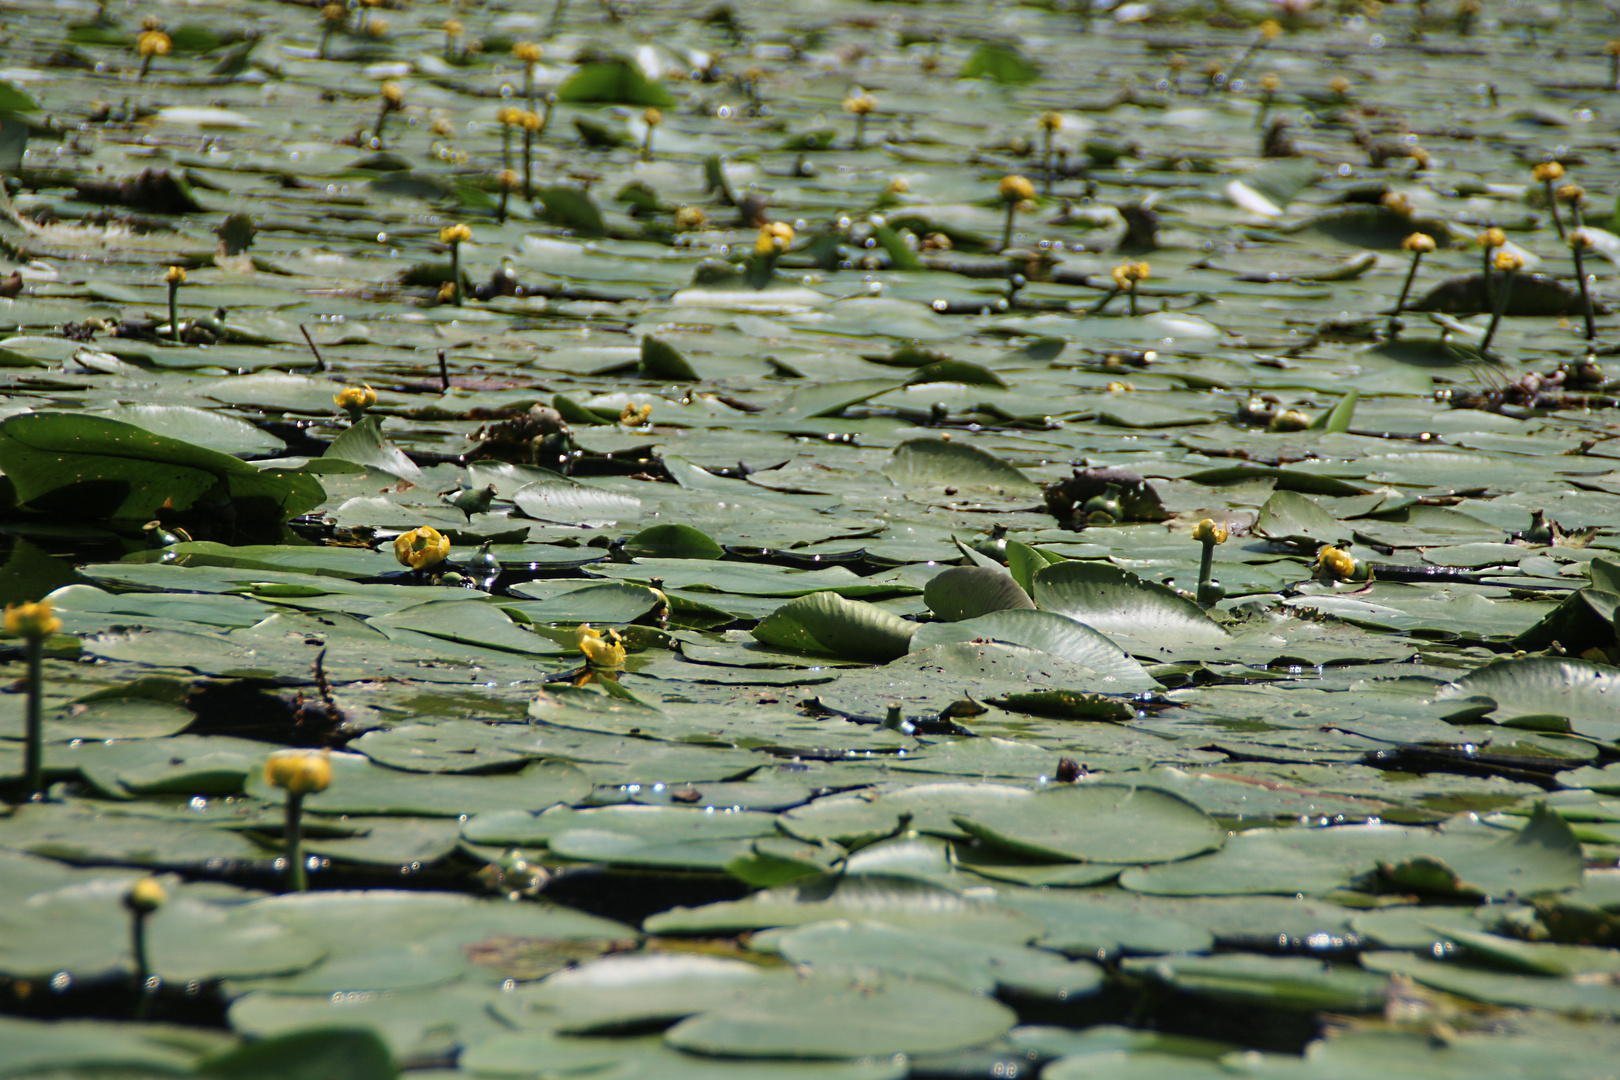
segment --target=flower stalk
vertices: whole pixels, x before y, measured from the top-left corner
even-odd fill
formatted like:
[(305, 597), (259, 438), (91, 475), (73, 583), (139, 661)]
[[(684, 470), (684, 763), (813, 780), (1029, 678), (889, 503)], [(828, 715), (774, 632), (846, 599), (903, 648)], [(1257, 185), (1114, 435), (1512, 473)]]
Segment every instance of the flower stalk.
[(302, 804), (305, 796), (323, 791), (328, 787), (331, 779), (331, 765), (329, 752), (290, 749), (273, 752), (268, 758), (265, 767), (265, 778), (268, 783), (286, 791), (284, 850), (288, 863), (289, 889), (296, 892), (308, 891), (307, 867), (302, 850)]
[(1571, 251), (1575, 273), (1582, 299), (1582, 313), (1584, 321), (1585, 338), (1588, 343), (1595, 341), (1595, 321), (1588, 277), (1584, 267), (1584, 255), (1592, 246), (1591, 236), (1582, 226), (1571, 230), (1568, 240)]
[(1558, 202), (1555, 186), (1556, 181), (1562, 179), (1566, 171), (1558, 160), (1538, 163), (1533, 170), (1533, 178), (1543, 185), (1549, 210), (1560, 239), (1567, 241), (1567, 234), (1558, 209)]
[(1512, 251), (1500, 250), (1494, 260), (1494, 267), (1500, 273), (1501, 281), (1497, 289), (1492, 315), (1480, 347), (1482, 353), (1488, 352), (1508, 304), (1517, 271), (1523, 268), (1523, 259)]
[(1043, 132), (1043, 155), (1044, 191), (1047, 196), (1051, 196), (1054, 184), (1054, 145), (1055, 135), (1062, 125), (1062, 117), (1058, 112), (1048, 111), (1041, 115), (1039, 122)]
[(1479, 234), (1477, 241), (1482, 249), (1482, 272), (1485, 298), (1488, 306), (1494, 308), (1495, 298), (1495, 283), (1493, 279), (1493, 269), (1496, 252), (1507, 243), (1504, 231), (1498, 227), (1489, 227)]

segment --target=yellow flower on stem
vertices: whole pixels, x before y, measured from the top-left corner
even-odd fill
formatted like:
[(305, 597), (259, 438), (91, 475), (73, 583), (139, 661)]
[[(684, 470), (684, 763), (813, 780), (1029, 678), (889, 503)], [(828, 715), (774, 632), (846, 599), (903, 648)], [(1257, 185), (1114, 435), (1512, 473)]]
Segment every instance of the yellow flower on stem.
[(1130, 313), (1133, 317), (1138, 315), (1138, 284), (1151, 277), (1151, 266), (1145, 261), (1126, 261), (1115, 267), (1111, 274), (1116, 292), (1127, 292), (1130, 304)]
[(642, 160), (649, 161), (652, 157), (652, 145), (654, 130), (662, 121), (662, 113), (658, 108), (648, 107), (643, 114), (643, 119), (646, 129), (641, 154)]
[(357, 422), (365, 412), (376, 404), (377, 398), (376, 392), (368, 385), (356, 387), (346, 387), (333, 397), (334, 404), (348, 413), (352, 422)]
[(1553, 218), (1556, 230), (1561, 240), (1567, 239), (1566, 231), (1558, 211), (1555, 187), (1556, 182), (1565, 176), (1564, 166), (1559, 161), (1547, 161), (1535, 165), (1533, 169), (1533, 178), (1544, 186), (1549, 210)]
[(308, 890), (307, 867), (302, 852), (302, 803), (305, 796), (326, 790), (330, 783), (332, 774), (330, 755), (327, 751), (288, 749), (274, 752), (267, 759), (264, 772), (266, 782), (287, 792), (284, 846), (292, 891), (303, 892)]
[(1194, 527), (1193, 538), (1202, 545), (1202, 549), (1197, 591), (1197, 601), (1201, 606), (1210, 607), (1225, 597), (1225, 589), (1212, 577), (1213, 553), (1215, 546), (1225, 543), (1228, 538), (1228, 528), (1207, 518), (1202, 520)]
[(442, 228), (439, 233), (439, 242), (450, 247), (451, 265), (452, 303), (458, 307), (462, 306), (463, 300), (462, 278), (460, 264), (460, 244), (473, 238), (471, 230), (466, 224), (458, 223)]
[(422, 526), (399, 535), (394, 542), (394, 552), (399, 563), (415, 571), (421, 571), (443, 562), (448, 556), (451, 546), (448, 538), (430, 526)]
[(25, 715), (25, 739), (23, 768), (24, 790), (30, 798), (43, 797), (46, 791), (43, 776), (43, 727), (42, 714), (43, 646), (46, 639), (60, 630), (62, 625), (49, 600), (8, 605), (4, 613), (4, 624), (7, 634), (24, 638), (27, 663)]
[(1016, 213), (1021, 204), (1035, 198), (1035, 188), (1027, 178), (1019, 175), (1007, 175), (998, 182), (998, 196), (1006, 205), (1006, 214), (1001, 249), (1005, 250), (1011, 246)]
[(761, 226), (756, 241), (756, 254), (773, 257), (788, 249), (794, 241), (795, 233), (791, 226), (782, 222), (770, 222)]
[(1389, 337), (1394, 338), (1400, 329), (1399, 316), (1403, 310), (1423, 256), (1436, 250), (1436, 243), (1432, 237), (1424, 233), (1418, 232), (1408, 235), (1403, 241), (1403, 249), (1412, 253), (1413, 257), (1386, 330)]
[(873, 96), (863, 91), (856, 91), (844, 100), (842, 104), (843, 111), (855, 117), (856, 129), (854, 139), (854, 149), (859, 150), (864, 149), (864, 139), (867, 117), (875, 108), (876, 102)]

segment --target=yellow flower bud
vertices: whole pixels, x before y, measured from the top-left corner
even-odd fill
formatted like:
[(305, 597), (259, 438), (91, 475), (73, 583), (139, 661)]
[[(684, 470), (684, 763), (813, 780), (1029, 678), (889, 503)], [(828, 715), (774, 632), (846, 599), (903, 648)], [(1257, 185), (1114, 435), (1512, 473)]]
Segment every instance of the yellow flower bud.
[(508, 192), (516, 190), (520, 185), (520, 178), (514, 170), (504, 169), (497, 173), (496, 180), (501, 189)]
[(334, 404), (350, 413), (360, 413), (374, 406), (377, 400), (376, 392), (368, 385), (357, 387), (346, 387), (333, 397)]
[(865, 115), (870, 113), (874, 110), (876, 102), (872, 96), (863, 91), (852, 94), (843, 101), (842, 107), (845, 112), (854, 115)]
[(161, 30), (150, 29), (141, 33), (137, 39), (137, 54), (143, 58), (166, 55), (171, 51), (172, 43), (170, 36)]
[(644, 111), (643, 118), (644, 123), (650, 127), (656, 127), (662, 122), (662, 114), (660, 110), (656, 108), (649, 107)]
[(624, 408), (619, 419), (619, 424), (626, 426), (643, 426), (649, 422), (653, 407), (649, 402), (638, 405), (629, 402)]
[(1583, 228), (1578, 228), (1571, 231), (1568, 240), (1571, 248), (1583, 251), (1591, 249), (1594, 245), (1591, 233)]
[(504, 127), (519, 126), (521, 122), (521, 118), (524, 111), (514, 106), (502, 106), (496, 111), (496, 120)]
[(396, 111), (403, 108), (404, 96), (403, 89), (395, 82), (386, 82), (381, 85), (379, 92), (388, 111)]
[(1538, 182), (1556, 181), (1564, 176), (1565, 172), (1563, 165), (1555, 160), (1536, 164), (1533, 169), (1533, 178)]
[(1620, 39), (1611, 39), (1604, 44), (1603, 52), (1610, 56), (1620, 56)]
[(1315, 568), (1316, 575), (1341, 580), (1356, 578), (1359, 567), (1357, 561), (1345, 551), (1331, 546), (1325, 546), (1319, 550)]
[(167, 892), (157, 878), (147, 877), (135, 882), (126, 896), (125, 903), (131, 910), (144, 914), (148, 914), (160, 908), (167, 900)]
[(1228, 538), (1228, 530), (1224, 525), (1218, 524), (1211, 519), (1206, 518), (1201, 520), (1195, 527), (1192, 536), (1196, 541), (1206, 544), (1224, 544)]
[(1585, 199), (1586, 190), (1580, 185), (1571, 183), (1559, 187), (1555, 192), (1555, 196), (1559, 201), (1567, 203), (1577, 203)]
[(514, 58), (526, 64), (533, 64), (538, 62), (543, 54), (542, 46), (534, 42), (522, 41), (514, 44), (511, 49), (511, 53)]
[(1112, 277), (1116, 288), (1123, 290), (1129, 289), (1132, 284), (1148, 279), (1151, 275), (1151, 269), (1149, 264), (1145, 262), (1137, 262), (1127, 261), (1116, 266), (1112, 272)]
[(528, 132), (536, 132), (540, 130), (542, 123), (542, 118), (537, 112), (528, 110), (520, 110), (519, 124)]
[(1419, 232), (1408, 235), (1403, 241), (1403, 248), (1407, 251), (1422, 254), (1431, 253), (1436, 250), (1436, 244), (1433, 238), (1424, 233)]
[(1351, 84), (1349, 80), (1343, 76), (1335, 76), (1329, 83), (1329, 90), (1334, 94), (1341, 97), (1346, 96), (1350, 90)]
[(1490, 249), (1503, 246), (1506, 242), (1505, 232), (1500, 227), (1490, 227), (1479, 234), (1477, 241), (1480, 246)]
[(325, 4), (319, 12), (323, 20), (330, 23), (338, 23), (345, 19), (347, 12), (344, 5), (336, 2)]
[(792, 227), (782, 222), (770, 222), (760, 227), (755, 250), (757, 254), (766, 255), (783, 252), (792, 245), (795, 235)]
[(998, 188), (999, 196), (1004, 202), (1015, 203), (1033, 199), (1035, 195), (1034, 185), (1024, 177), (1016, 175), (1010, 175), (1003, 178), (999, 183)]
[(469, 227), (464, 224), (459, 223), (441, 228), (439, 235), (439, 240), (441, 244), (449, 245), (472, 240), (472, 233)]
[(674, 220), (676, 228), (683, 231), (694, 231), (704, 228), (707, 223), (707, 218), (705, 213), (701, 208), (693, 206), (682, 206), (676, 212)]
[(273, 786), (285, 789), (290, 795), (302, 795), (320, 792), (327, 788), (331, 779), (331, 765), (329, 752), (324, 751), (289, 749), (273, 752), (267, 760), (264, 773), (266, 782)]
[(1042, 114), (1039, 119), (1040, 126), (1045, 130), (1051, 132), (1055, 132), (1061, 128), (1063, 123), (1061, 114), (1054, 111), (1049, 111)]
[(398, 563), (414, 570), (421, 570), (438, 564), (448, 557), (451, 545), (448, 538), (430, 526), (422, 526), (402, 534), (394, 541), (394, 550)]
[(459, 20), (451, 18), (445, 21), (442, 25), (443, 30), (450, 38), (458, 38), (464, 34), (464, 26)]
[(1268, 425), (1268, 430), (1282, 432), (1289, 432), (1306, 430), (1310, 426), (1311, 418), (1298, 409), (1287, 409), (1279, 412), (1272, 418)]
[(48, 599), (33, 603), (9, 604), (4, 611), (4, 626), (9, 635), (41, 640), (59, 631), (62, 625), (61, 620), (54, 615), (52, 604)]
[(170, 285), (178, 285), (186, 283), (188, 279), (187, 273), (182, 267), (176, 266), (170, 266), (165, 273), (164, 282)]
[(1276, 19), (1265, 19), (1259, 25), (1259, 32), (1263, 40), (1268, 42), (1276, 39), (1282, 32), (1282, 27)]
[(1267, 94), (1274, 94), (1282, 85), (1280, 77), (1276, 74), (1268, 73), (1260, 78), (1260, 86), (1263, 92)]
[(1521, 270), (1524, 264), (1523, 258), (1514, 252), (1500, 249), (1494, 257), (1493, 264), (1497, 270), (1505, 272)]

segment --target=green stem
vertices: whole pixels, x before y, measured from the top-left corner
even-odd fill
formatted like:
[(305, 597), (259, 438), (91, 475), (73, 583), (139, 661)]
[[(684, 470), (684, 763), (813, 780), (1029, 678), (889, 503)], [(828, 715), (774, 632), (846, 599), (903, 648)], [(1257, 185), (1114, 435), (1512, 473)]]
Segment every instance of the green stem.
[(1494, 248), (1486, 246), (1484, 250), (1482, 271), (1483, 291), (1487, 305), (1494, 311), (1495, 305), (1495, 284), (1493, 276), (1493, 256)]
[(42, 682), (43, 638), (29, 636), (26, 643), (28, 671), (26, 709), (26, 736), (24, 752), (24, 787), (28, 798), (43, 798), (45, 794), (42, 753)]
[(557, 0), (550, 17), (547, 28), (549, 33), (555, 30), (563, 17), (567, 4), (567, 0)]
[(463, 306), (463, 295), (459, 251), (460, 241), (451, 241), (451, 261), (453, 292), (453, 305), (459, 307)]
[(1502, 281), (1498, 290), (1491, 320), (1480, 346), (1480, 351), (1484, 353), (1488, 352), (1509, 301), (1515, 275), (1514, 271), (1505, 270), (1501, 272)]
[(168, 288), (168, 299), (171, 340), (177, 343), (180, 341), (180, 329), (177, 314), (177, 297), (179, 286), (178, 282), (170, 282)]
[(1212, 575), (1214, 542), (1203, 542), (1198, 581), (1198, 590), (1201, 595), (1209, 585)]
[(381, 146), (384, 126), (387, 116), (390, 110), (386, 100), (381, 107), (375, 124), (372, 138)]
[(510, 155), (510, 140), (511, 126), (508, 124), (502, 124), (502, 167), (503, 171), (509, 171), (511, 166)]
[(525, 198), (532, 201), (533, 197), (532, 182), (532, 152), (534, 133), (529, 127), (525, 126), (524, 131), (522, 162), (523, 166), (523, 189)]
[(1138, 284), (1136, 280), (1131, 280), (1128, 292), (1130, 316), (1134, 317), (1138, 316), (1139, 312), (1138, 307)]
[(1413, 258), (1387, 327), (1387, 336), (1392, 339), (1397, 336), (1399, 328), (1398, 320), (1407, 300), (1423, 255), (1422, 251), (1413, 251)]
[(1009, 201), (1007, 204), (1003, 238), (1000, 249), (1005, 250), (1011, 246), (1017, 203), (1016, 201)]
[(1566, 231), (1558, 210), (1556, 194), (1553, 180), (1549, 179), (1544, 182), (1549, 208), (1560, 240), (1567, 240)]
[(135, 969), (136, 987), (138, 996), (135, 1011), (135, 1020), (146, 1020), (151, 1002), (151, 995), (148, 991), (147, 985), (150, 978), (150, 969), (146, 941), (146, 926), (147, 912), (135, 909), (132, 913), (131, 936), (131, 945)]
[(1582, 247), (1576, 244), (1572, 249), (1573, 262), (1582, 298), (1582, 312), (1584, 319), (1586, 341), (1591, 342), (1595, 340), (1595, 325), (1593, 307), (1589, 291), (1589, 284), (1584, 268), (1584, 256)]
[(285, 851), (288, 862), (289, 882), (291, 891), (302, 893), (308, 891), (307, 871), (302, 849), (302, 809), (303, 793), (288, 793), (286, 805)]
[(642, 161), (650, 161), (652, 158), (652, 145), (654, 129), (654, 125), (648, 124), (642, 147), (640, 156)]
[(525, 64), (525, 94), (530, 112), (535, 111), (535, 97), (534, 90), (535, 86), (534, 71), (535, 66), (531, 61)]
[(501, 187), (501, 193), (498, 208), (498, 223), (505, 224), (508, 218), (508, 212), (509, 188), (503, 183)]
[(1113, 299), (1120, 294), (1121, 290), (1116, 287), (1110, 289), (1087, 313), (1093, 315), (1100, 314)]
[(1054, 181), (1053, 160), (1054, 131), (1048, 127), (1045, 132), (1044, 143), (1044, 193), (1048, 196), (1052, 195)]
[(862, 150), (864, 146), (864, 136), (866, 120), (866, 115), (858, 113), (855, 118), (856, 128), (854, 142), (854, 150)]

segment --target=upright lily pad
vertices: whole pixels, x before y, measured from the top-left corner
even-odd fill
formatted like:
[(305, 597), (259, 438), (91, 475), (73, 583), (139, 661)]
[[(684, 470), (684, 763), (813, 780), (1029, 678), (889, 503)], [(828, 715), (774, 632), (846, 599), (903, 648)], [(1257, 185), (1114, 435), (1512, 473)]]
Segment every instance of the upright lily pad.
[(1153, 650), (1169, 647), (1222, 645), (1229, 640), (1230, 634), (1196, 604), (1167, 588), (1105, 563), (1086, 561), (1069, 561), (1040, 569), (1034, 576), (1034, 597), (1037, 607), (1070, 617), (1130, 647)]
[(874, 605), (858, 600), (849, 600), (833, 592), (820, 592), (791, 600), (759, 623), (751, 633), (760, 642), (800, 651), (821, 652), (872, 662), (881, 662), (905, 655), (916, 626)]
[(1006, 572), (998, 568), (972, 566), (948, 568), (929, 580), (924, 590), (924, 600), (936, 616), (948, 622), (974, 619), (995, 612), (1012, 609), (1034, 609), (1035, 605), (1023, 588)]
[(107, 418), (61, 413), (40, 412), (15, 415), (0, 424), (0, 463), (20, 502), (34, 509), (76, 517), (105, 518), (141, 522), (154, 518), (160, 509), (188, 510), (201, 504), (216, 507), (228, 501), (243, 522), (278, 522), (321, 505), (326, 493), (312, 476), (261, 470), (234, 457)]

